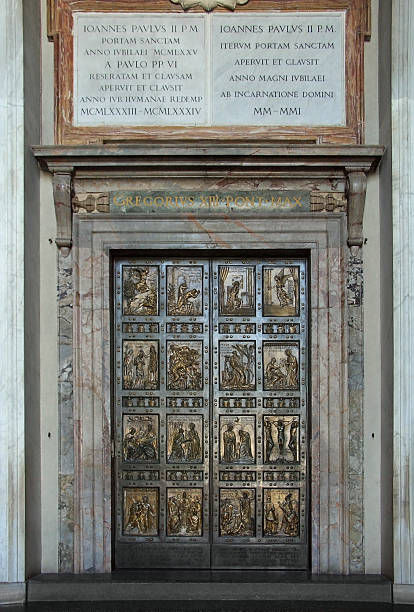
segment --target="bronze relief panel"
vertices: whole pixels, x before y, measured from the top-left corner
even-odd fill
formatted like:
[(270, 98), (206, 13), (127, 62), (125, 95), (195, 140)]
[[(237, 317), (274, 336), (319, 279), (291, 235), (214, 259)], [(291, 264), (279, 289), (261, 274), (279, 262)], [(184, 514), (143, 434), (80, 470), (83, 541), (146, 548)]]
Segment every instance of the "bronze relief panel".
[(276, 489), (264, 489), (264, 506), (263, 510), (264, 526), (263, 532), (264, 536), (279, 536), (298, 537), (300, 534), (300, 512), (299, 489), (274, 488)]
[(199, 488), (189, 488), (167, 488), (167, 536), (182, 537), (201, 537), (203, 533), (203, 489)]
[(255, 490), (239, 488), (234, 489), (224, 488), (220, 488), (220, 526), (219, 530), (220, 536), (249, 537), (254, 537), (256, 534), (256, 495)]
[(167, 459), (168, 463), (173, 464), (186, 463), (190, 464), (203, 462), (203, 419), (202, 415), (177, 414), (175, 415), (167, 415)]
[(264, 455), (265, 463), (285, 464), (292, 463), (297, 463), (299, 460), (299, 432), (300, 424), (298, 415), (290, 416), (285, 415), (271, 416), (267, 415), (263, 417), (264, 445)]
[(146, 462), (153, 463), (159, 461), (159, 415), (129, 414), (123, 414), (123, 458), (125, 462)]
[(294, 317), (299, 315), (299, 268), (296, 266), (288, 267), (272, 266), (263, 268), (263, 315), (266, 317)]
[(256, 301), (255, 278), (255, 268), (252, 266), (219, 266), (219, 310), (221, 316), (255, 316)]
[(269, 341), (263, 343), (264, 375), (264, 389), (268, 391), (289, 390), (299, 390), (299, 343), (273, 342)]
[(157, 536), (159, 532), (159, 489), (146, 487), (136, 488), (124, 488), (124, 535), (135, 536)]
[(167, 316), (201, 316), (203, 313), (203, 268), (200, 266), (167, 266)]
[(224, 464), (254, 464), (256, 459), (256, 452), (255, 443), (256, 437), (255, 416), (249, 415), (236, 415), (234, 416), (220, 416), (220, 462)]
[(158, 315), (159, 294), (159, 275), (158, 266), (125, 266), (123, 269), (123, 294), (122, 298), (124, 316), (135, 316), (139, 315), (146, 316), (154, 316)]
[(167, 374), (167, 390), (192, 391), (203, 390), (203, 341), (167, 341), (167, 361), (168, 365)]
[(220, 361), (220, 390), (256, 390), (256, 343), (253, 341), (222, 341), (219, 343)]
[(134, 390), (154, 390), (159, 388), (159, 350), (158, 341), (146, 340), (129, 340), (123, 342), (123, 388)]

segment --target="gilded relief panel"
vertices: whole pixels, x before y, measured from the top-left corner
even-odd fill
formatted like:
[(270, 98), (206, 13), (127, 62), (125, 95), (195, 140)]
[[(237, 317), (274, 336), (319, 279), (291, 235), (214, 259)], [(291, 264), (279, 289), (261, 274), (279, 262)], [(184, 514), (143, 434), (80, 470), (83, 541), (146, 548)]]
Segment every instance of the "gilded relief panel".
[(167, 536), (182, 537), (201, 537), (203, 528), (203, 490), (200, 488), (167, 488)]
[(200, 266), (167, 266), (167, 314), (170, 316), (201, 316), (203, 308), (203, 268)]
[(255, 416), (250, 415), (246, 416), (237, 415), (235, 416), (220, 416), (220, 462), (231, 464), (254, 464), (256, 459), (255, 438), (256, 438), (255, 429)]
[(158, 341), (142, 340), (129, 340), (123, 342), (123, 385), (124, 389), (139, 390), (154, 390), (158, 388), (159, 384), (159, 352)]
[(230, 342), (222, 341), (219, 344), (220, 358), (220, 390), (255, 390), (256, 386), (256, 346), (255, 342), (239, 341), (241, 342)]
[(298, 266), (286, 267), (272, 266), (263, 268), (263, 315), (267, 317), (293, 317), (299, 315), (299, 270)]
[(203, 417), (200, 415), (167, 415), (167, 458), (168, 462), (173, 464), (182, 463), (201, 463), (203, 460)]
[(158, 415), (131, 414), (123, 414), (123, 457), (125, 462), (157, 462), (159, 459), (159, 419)]
[(255, 316), (255, 268), (250, 266), (219, 266), (219, 299), (220, 315), (227, 316)]
[(167, 361), (168, 365), (167, 376), (167, 387), (169, 390), (192, 391), (203, 390), (203, 369), (202, 365), (203, 353), (203, 345), (202, 341), (167, 341)]
[(158, 314), (159, 279), (158, 266), (125, 266), (123, 269), (123, 313), (127, 316), (135, 316), (139, 315), (154, 316)]
[(263, 422), (264, 440), (264, 455), (265, 463), (273, 463), (278, 464), (295, 463), (299, 461), (299, 427), (300, 425), (298, 416), (291, 416), (282, 415), (278, 416), (264, 416)]
[(299, 390), (299, 343), (263, 342), (264, 376), (264, 389), (268, 391), (289, 390)]
[(263, 532), (264, 536), (279, 536), (298, 537), (300, 534), (299, 493), (299, 489), (274, 488), (276, 489), (264, 489), (264, 506), (263, 511), (264, 527)]
[(254, 537), (256, 534), (256, 498), (254, 490), (240, 488), (236, 489), (220, 488), (220, 536)]
[(156, 488), (143, 488), (124, 488), (124, 535), (137, 536), (157, 536), (159, 532), (159, 490)]

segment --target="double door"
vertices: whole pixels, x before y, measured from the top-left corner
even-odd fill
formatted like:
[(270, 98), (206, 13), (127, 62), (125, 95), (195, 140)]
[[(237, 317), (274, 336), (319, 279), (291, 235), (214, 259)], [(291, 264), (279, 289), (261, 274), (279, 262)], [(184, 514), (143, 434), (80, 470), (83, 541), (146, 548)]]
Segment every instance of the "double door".
[(116, 568), (243, 568), (308, 569), (308, 324), (306, 260), (294, 259), (153, 259), (134, 257), (114, 260), (114, 332), (113, 336), (114, 394), (113, 427), (114, 449), (114, 559)]

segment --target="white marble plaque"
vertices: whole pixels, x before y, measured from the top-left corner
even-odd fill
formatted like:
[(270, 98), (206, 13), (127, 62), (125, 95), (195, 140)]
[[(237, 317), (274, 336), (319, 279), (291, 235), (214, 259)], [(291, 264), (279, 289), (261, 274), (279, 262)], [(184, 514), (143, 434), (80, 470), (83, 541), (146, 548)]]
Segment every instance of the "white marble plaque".
[(213, 63), (213, 124), (218, 125), (340, 126), (346, 125), (345, 88), (345, 12), (306, 13), (278, 13), (215, 15), (213, 19), (212, 47)]
[(235, 125), (258, 126), (346, 126), (345, 81), (345, 11), (330, 12), (278, 12), (214, 14), (111, 13), (75, 13), (74, 18), (74, 126), (228, 126)]
[(74, 17), (74, 126), (128, 126), (151, 125), (189, 126), (204, 125), (208, 122), (208, 109), (205, 70), (209, 62), (205, 32), (206, 22), (203, 15), (128, 14), (76, 13)]

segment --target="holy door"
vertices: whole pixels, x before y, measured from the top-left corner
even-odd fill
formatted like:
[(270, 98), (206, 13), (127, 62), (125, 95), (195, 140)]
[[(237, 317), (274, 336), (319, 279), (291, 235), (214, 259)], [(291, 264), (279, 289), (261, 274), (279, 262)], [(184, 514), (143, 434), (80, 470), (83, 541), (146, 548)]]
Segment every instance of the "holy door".
[(249, 568), (308, 569), (308, 306), (307, 262), (302, 259), (151, 259), (135, 257), (114, 260), (114, 332), (113, 336), (114, 396), (114, 555), (116, 568)]

